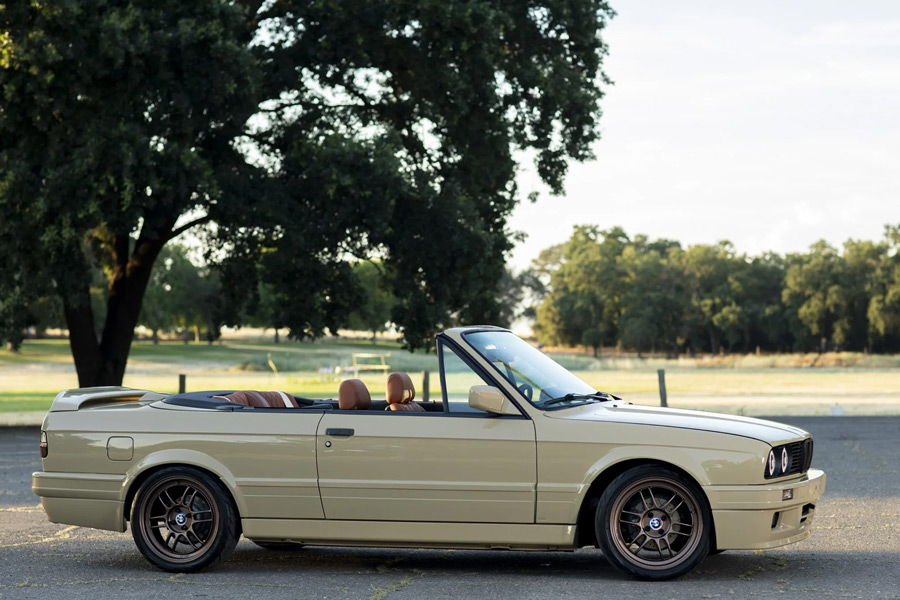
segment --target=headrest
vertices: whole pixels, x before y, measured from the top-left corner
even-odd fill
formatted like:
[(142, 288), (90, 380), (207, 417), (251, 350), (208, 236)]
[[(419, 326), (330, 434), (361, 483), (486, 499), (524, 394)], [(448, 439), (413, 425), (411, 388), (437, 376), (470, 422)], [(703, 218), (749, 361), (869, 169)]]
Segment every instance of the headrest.
[(371, 403), (371, 397), (369, 392), (364, 383), (358, 379), (348, 379), (341, 382), (338, 394), (338, 407), (342, 410), (369, 410)]
[(389, 404), (400, 404), (412, 402), (415, 397), (415, 389), (411, 379), (407, 373), (401, 372), (389, 374), (387, 382), (387, 400)]
[(224, 396), (215, 396), (218, 398), (223, 398), (232, 402), (252, 407), (274, 407), (279, 408), (283, 407), (294, 408), (299, 406), (295, 398), (291, 395), (284, 392), (274, 391), (268, 391), (264, 392), (248, 390), (243, 390), (231, 393)]

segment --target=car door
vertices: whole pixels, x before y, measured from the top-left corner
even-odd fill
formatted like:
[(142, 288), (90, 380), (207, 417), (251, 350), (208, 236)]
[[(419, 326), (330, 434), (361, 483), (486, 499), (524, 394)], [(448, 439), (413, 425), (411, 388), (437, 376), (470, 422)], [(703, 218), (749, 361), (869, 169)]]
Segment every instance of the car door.
[[(220, 434), (211, 436), (187, 435), (188, 440), (197, 437), (198, 449), (205, 451), (223, 464), (232, 475), (241, 501), (242, 518), (283, 519), (321, 519), (323, 515), (317, 487), (317, 474), (315, 456), (315, 433), (323, 412), (290, 408), (258, 408), (214, 415), (207, 422), (220, 423)], [(194, 441), (182, 441), (180, 446), (192, 448)]]
[(471, 385), (491, 384), (482, 374), (470, 367), (445, 344), (439, 351), (447, 371), (441, 377), (444, 406), (454, 409), (444, 412), (337, 411), (324, 414), (317, 432), (317, 456), (320, 492), (326, 519), (348, 520), (533, 523), (536, 479), (535, 433), (532, 421), (524, 416), (497, 416), (469, 409), (467, 404), (458, 401)]

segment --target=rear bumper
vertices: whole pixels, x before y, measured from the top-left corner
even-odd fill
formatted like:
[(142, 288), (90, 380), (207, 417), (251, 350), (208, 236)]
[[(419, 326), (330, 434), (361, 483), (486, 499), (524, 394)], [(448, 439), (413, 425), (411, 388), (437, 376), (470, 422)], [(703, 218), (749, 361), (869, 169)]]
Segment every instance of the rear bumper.
[[(823, 471), (811, 468), (804, 478), (770, 484), (749, 486), (711, 486), (704, 488), (712, 509), (716, 533), (716, 547), (721, 550), (730, 549), (767, 549), (789, 544), (808, 537), (818, 501), (825, 489), (826, 477)], [(793, 498), (789, 500), (782, 500), (784, 490), (792, 490)]]
[(123, 502), (125, 477), (117, 475), (34, 472), (32, 478), (32, 491), (42, 499), (42, 504), (50, 522), (116, 531), (126, 531)]

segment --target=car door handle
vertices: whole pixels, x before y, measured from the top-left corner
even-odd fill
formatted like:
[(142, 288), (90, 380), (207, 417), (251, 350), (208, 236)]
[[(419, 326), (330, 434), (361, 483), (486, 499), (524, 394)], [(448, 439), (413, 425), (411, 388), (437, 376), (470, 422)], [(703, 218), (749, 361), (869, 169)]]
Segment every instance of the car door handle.
[(328, 428), (325, 432), (328, 436), (349, 437), (354, 435), (354, 429), (338, 428)]

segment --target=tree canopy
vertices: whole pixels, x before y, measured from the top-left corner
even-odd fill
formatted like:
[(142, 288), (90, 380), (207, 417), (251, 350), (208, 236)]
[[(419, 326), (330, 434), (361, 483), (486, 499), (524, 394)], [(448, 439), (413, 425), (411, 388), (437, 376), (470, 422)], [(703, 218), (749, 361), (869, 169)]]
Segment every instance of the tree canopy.
[(386, 330), (391, 319), (391, 313), (395, 302), (390, 290), (386, 289), (384, 272), (380, 264), (368, 260), (354, 265), (353, 270), (362, 288), (364, 295), (364, 299), (350, 315), (348, 322), (348, 328), (371, 332), (373, 344), (378, 334)]
[[(567, 160), (586, 160), (597, 138), (606, 48), (599, 34), (613, 13), (605, 1), (594, 0), (500, 1), (390, 0), (362, 5), (344, 0), (213, 0), (193, 4), (171, 0), (49, 0), (0, 4), (0, 337), (16, 337), (36, 299), (53, 292), (61, 297), (80, 385), (120, 384), (152, 268), (166, 243), (191, 229), (204, 239), (210, 263), (221, 268), (223, 319), (235, 321), (246, 303), (258, 301), (260, 284), (272, 286), (277, 311), (294, 336), (317, 335), (341, 325), (363, 295), (351, 263), (370, 258), (380, 259), (395, 302), (392, 315), (410, 347), (424, 346), (435, 329), (460, 321), (493, 321), (500, 313), (495, 292), (514, 239), (506, 220), (519, 197), (514, 182), (518, 151), (533, 152), (538, 174), (554, 193), (562, 192)], [(90, 272), (99, 263), (109, 276), (103, 325), (98, 327), (90, 302)]]

